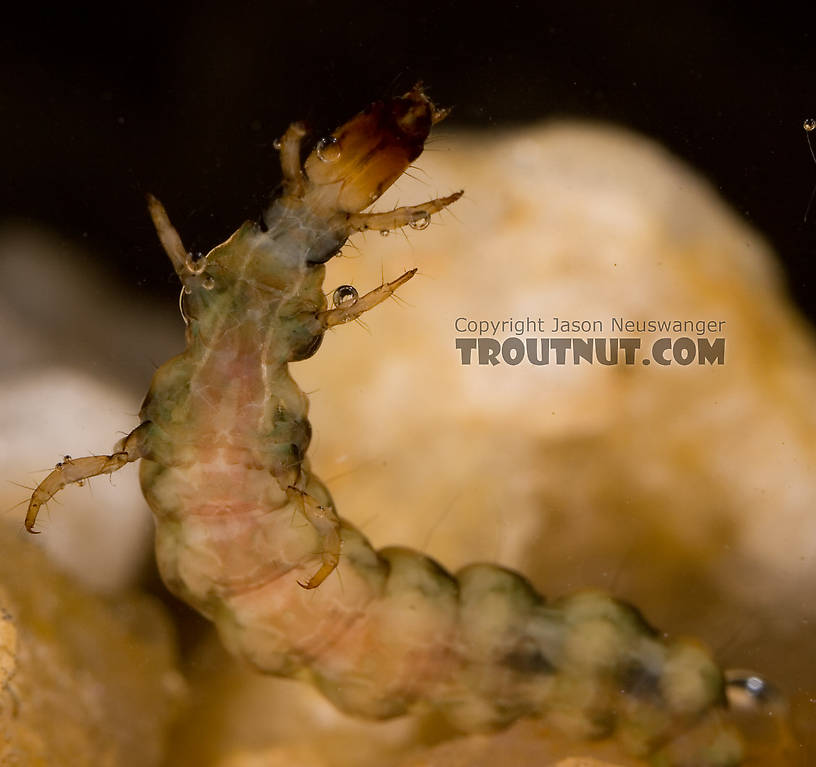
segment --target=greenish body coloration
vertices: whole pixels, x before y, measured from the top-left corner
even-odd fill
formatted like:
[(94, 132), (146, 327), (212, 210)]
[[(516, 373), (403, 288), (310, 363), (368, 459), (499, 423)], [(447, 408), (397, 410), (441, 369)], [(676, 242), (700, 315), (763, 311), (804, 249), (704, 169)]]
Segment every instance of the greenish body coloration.
[(364, 717), (391, 718), (423, 705), (441, 712), (465, 731), (491, 730), (532, 715), (575, 739), (614, 737), (630, 752), (673, 767), (728, 767), (742, 762), (741, 740), (728, 721), (724, 677), (703, 646), (688, 640), (667, 641), (648, 626), (635, 609), (602, 593), (582, 593), (550, 604), (521, 575), (490, 564), (471, 565), (453, 576), (420, 552), (397, 548), (376, 551), (361, 533), (337, 515), (329, 492), (311, 471), (306, 456), (310, 438), (307, 399), (289, 375), (288, 363), (313, 355), (328, 327), (353, 319), (393, 293), (413, 271), (341, 307), (328, 309), (323, 291), (324, 266), (352, 232), (368, 228), (386, 230), (427, 219), (459, 195), (386, 213), (360, 214), (419, 154), (431, 124), (442, 117), (417, 87), (402, 98), (376, 104), (339, 129), (330, 140), (336, 151), (329, 157), (317, 150), (300, 166), (300, 126), (290, 128), (280, 146), (286, 187), (260, 223), (249, 223), (200, 261), (191, 261), (157, 200), (149, 201), (156, 227), (183, 283), (182, 310), (188, 325), (186, 351), (158, 369), (140, 415), (142, 424), (110, 455), (65, 461), (35, 491), (26, 524), (31, 530), (39, 506), (63, 486), (141, 458), (141, 485), (156, 518), (158, 564), (167, 587), (214, 622), (227, 647), (263, 672), (310, 679), (343, 711)]

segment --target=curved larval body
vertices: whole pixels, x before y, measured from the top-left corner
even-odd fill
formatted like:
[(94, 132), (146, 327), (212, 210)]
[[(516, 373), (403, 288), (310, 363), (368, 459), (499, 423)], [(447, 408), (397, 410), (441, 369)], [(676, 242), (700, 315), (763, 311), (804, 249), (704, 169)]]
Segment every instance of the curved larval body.
[(393, 293), (414, 271), (331, 310), (323, 293), (324, 264), (355, 230), (392, 228), (424, 220), (459, 197), (455, 195), (387, 213), (362, 213), (420, 153), (431, 124), (442, 117), (418, 87), (401, 98), (377, 103), (341, 127), (300, 165), (300, 125), (290, 127), (281, 144), (284, 190), (258, 223), (247, 223), (203, 259), (191, 261), (157, 200), (150, 207), (162, 240), (183, 283), (182, 307), (187, 323), (187, 350), (158, 369), (140, 415), (142, 424), (113, 453), (61, 464), (35, 494), (27, 523), (31, 527), (39, 505), (64, 484), (140, 459), (142, 489), (155, 515), (158, 564), (167, 587), (214, 622), (226, 646), (264, 673), (310, 678), (340, 709), (364, 717), (387, 718), (421, 706), (436, 709), (465, 731), (502, 727), (522, 716), (536, 716), (574, 738), (617, 737), (629, 752), (652, 757), (657, 764), (717, 767), (740, 764), (743, 747), (727, 720), (723, 675), (704, 647), (691, 640), (668, 641), (652, 629), (634, 608), (601, 593), (589, 592), (547, 603), (521, 575), (491, 564), (475, 564), (453, 575), (419, 552), (398, 548), (376, 550), (358, 530), (338, 516), (328, 491), (311, 470), (306, 455), (311, 434), (307, 398), (290, 377), (288, 364), (315, 353), (327, 328), (355, 318)]

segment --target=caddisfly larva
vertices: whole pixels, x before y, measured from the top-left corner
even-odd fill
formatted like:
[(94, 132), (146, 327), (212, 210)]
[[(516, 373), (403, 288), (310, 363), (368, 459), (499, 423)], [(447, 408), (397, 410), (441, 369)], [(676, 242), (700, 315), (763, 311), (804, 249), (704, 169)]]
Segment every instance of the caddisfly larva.
[[(730, 720), (725, 677), (705, 648), (692, 640), (665, 638), (650, 627), (635, 608), (601, 593), (587, 591), (549, 603), (520, 574), (491, 564), (473, 564), (453, 575), (422, 553), (402, 548), (375, 549), (359, 531), (338, 515), (328, 490), (312, 472), (305, 456), (311, 436), (307, 399), (289, 375), (288, 364), (314, 355), (327, 329), (360, 317), (413, 277), (415, 269), (360, 296), (350, 285), (336, 289), (330, 309), (323, 291), (324, 265), (356, 231), (425, 228), (430, 217), (458, 199), (461, 193), (382, 213), (365, 212), (420, 154), (431, 127), (444, 116), (417, 86), (402, 97), (374, 103), (321, 142), (301, 164), (302, 125), (294, 123), (278, 143), (285, 187), (258, 222), (249, 222), (206, 256), (193, 261), (159, 201), (151, 197), (148, 206), (162, 243), (182, 283), (181, 303), (187, 327), (187, 350), (158, 369), (140, 413), (140, 425), (107, 455), (65, 460), (33, 491), (25, 524), (33, 532), (39, 508), (66, 484), (113, 471), (141, 458), (141, 487), (156, 517), (156, 550), (160, 572), (168, 588), (213, 621), (227, 647), (265, 673), (311, 679), (342, 711), (371, 718), (396, 717), (421, 705), (436, 710), (464, 731), (490, 730), (530, 715), (575, 739), (615, 737), (629, 753), (651, 757), (657, 765), (727, 767), (743, 759), (741, 738)], [(306, 524), (290, 524), (294, 514)]]

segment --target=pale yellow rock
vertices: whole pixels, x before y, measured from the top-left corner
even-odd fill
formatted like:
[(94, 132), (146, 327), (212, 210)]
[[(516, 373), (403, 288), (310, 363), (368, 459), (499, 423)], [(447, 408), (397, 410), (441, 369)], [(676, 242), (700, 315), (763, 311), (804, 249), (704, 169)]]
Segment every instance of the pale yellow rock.
[(174, 642), (167, 620), (158, 606), (148, 599), (120, 595), (112, 602), (93, 596), (56, 571), (43, 554), (6, 524), (0, 527), (0, 698), (0, 765), (14, 767), (157, 767), (163, 763), (168, 730), (182, 699), (184, 684), (174, 665)]
[[(660, 630), (697, 635), (718, 647), (723, 664), (754, 667), (790, 691), (816, 691), (816, 665), (801, 660), (813, 656), (816, 605), (801, 595), (816, 579), (816, 407), (816, 350), (811, 329), (788, 299), (774, 254), (760, 235), (728, 208), (708, 184), (656, 144), (625, 131), (594, 125), (552, 124), (515, 130), (441, 136), (421, 159), (418, 180), (404, 179), (380, 207), (410, 203), (463, 186), (466, 196), (423, 232), (357, 240), (360, 251), (330, 262), (327, 287), (351, 283), (361, 292), (415, 265), (420, 273), (399, 292), (404, 304), (391, 303), (365, 316), (367, 328), (345, 325), (328, 334), (318, 355), (294, 368), (295, 377), (312, 396), (313, 466), (328, 482), (341, 513), (356, 521), (379, 545), (396, 543), (422, 548), (453, 569), (473, 560), (496, 560), (526, 572), (543, 592), (553, 596), (584, 587), (604, 587), (638, 605)], [(726, 356), (724, 366), (462, 365), (455, 344), (455, 319), (497, 320), (528, 317), (545, 319), (545, 332), (524, 332), (524, 337), (552, 337), (552, 318), (604, 321), (604, 332), (562, 334), (615, 337), (609, 318), (725, 321)], [(639, 333), (644, 351), (661, 334)], [(811, 731), (816, 731), (813, 705), (806, 705)]]
[[(363, 290), (413, 264), (420, 274), (399, 293), (408, 306), (390, 305), (366, 316), (368, 330), (354, 325), (334, 329), (315, 358), (295, 366), (295, 374), (311, 396), (314, 428), (313, 463), (331, 482), (341, 512), (364, 523), (374, 540), (395, 540), (428, 549), (454, 568), (472, 559), (496, 559), (525, 567), (546, 558), (543, 583), (568, 581), (596, 557), (622, 547), (649, 558), (647, 573), (666, 580), (679, 562), (715, 579), (735, 599), (769, 607), (781, 589), (798, 588), (804, 569), (795, 562), (816, 555), (816, 523), (810, 510), (816, 484), (816, 415), (810, 403), (816, 371), (811, 331), (787, 300), (773, 256), (762, 239), (722, 204), (710, 187), (657, 146), (625, 132), (591, 126), (555, 125), (503, 133), (444, 137), (421, 159), (420, 183), (405, 178), (380, 208), (462, 186), (466, 196), (423, 233), (355, 241), (362, 253), (331, 261), (327, 286), (348, 282)], [(511, 316), (545, 318), (547, 331), (524, 336), (549, 336), (553, 317), (605, 321), (605, 336), (611, 336), (610, 317), (725, 320), (726, 365), (712, 366), (463, 366), (454, 347), (456, 317), (502, 320)], [(622, 567), (621, 582), (642, 581), (635, 560)], [(581, 528), (580, 555), (571, 543)], [(737, 565), (759, 567), (762, 578)], [(675, 562), (656, 561), (656, 549)], [(640, 334), (645, 345), (655, 334)]]
[[(399, 292), (402, 299), (367, 314), (364, 323), (331, 330), (317, 356), (292, 368), (311, 401), (313, 467), (328, 483), (340, 512), (358, 524), (377, 545), (403, 544), (427, 551), (452, 570), (475, 559), (497, 561), (528, 573), (545, 594), (556, 595), (584, 587), (604, 587), (637, 604), (660, 629), (700, 636), (716, 646), (725, 665), (752, 665), (785, 688), (815, 691), (814, 641), (806, 626), (816, 615), (799, 590), (813, 579), (816, 527), (811, 509), (816, 492), (816, 413), (810, 403), (816, 387), (816, 355), (810, 330), (786, 297), (774, 257), (763, 239), (724, 205), (710, 186), (655, 144), (625, 131), (590, 125), (553, 125), (502, 132), (442, 135), (419, 161), (418, 180), (404, 179), (377, 207), (413, 203), (463, 187), (466, 196), (423, 232), (355, 238), (347, 256), (330, 262), (326, 290), (352, 283), (361, 293), (415, 265), (420, 273)], [(609, 318), (723, 320), (727, 352), (724, 366), (463, 366), (454, 345), (457, 317), (493, 320), (528, 316), (546, 320), (546, 330), (525, 336), (551, 336), (552, 318), (602, 320), (610, 337)], [(196, 689), (231, 680), (228, 693), (208, 699), (218, 752), (229, 754), (231, 739), (244, 755), (251, 740), (272, 744), (283, 730), (288, 743), (367, 737), (372, 751), (354, 764), (394, 765), (401, 749), (415, 758), (476, 767), (488, 738), (475, 750), (467, 738), (433, 748), (422, 730), (400, 730), (376, 756), (377, 725), (351, 722), (331, 712), (311, 690), (234, 671), (212, 670)], [(502, 764), (531, 764), (577, 756), (575, 750), (553, 755), (546, 735), (518, 727), (494, 740)], [(274, 727), (257, 704), (262, 698), (299, 715)], [(328, 767), (343, 764), (343, 750), (326, 745), (321, 752)], [(624, 754), (606, 753), (595, 758), (626, 765)], [(804, 742), (816, 720), (806, 704)], [(515, 745), (525, 753), (515, 762), (506, 758)], [(641, 334), (644, 349), (657, 336)]]

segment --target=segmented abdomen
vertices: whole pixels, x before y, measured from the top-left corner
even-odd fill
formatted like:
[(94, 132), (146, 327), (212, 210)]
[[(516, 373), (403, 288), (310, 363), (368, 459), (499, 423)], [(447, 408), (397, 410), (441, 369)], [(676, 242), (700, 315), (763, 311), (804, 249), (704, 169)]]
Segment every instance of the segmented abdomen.
[[(310, 592), (298, 586), (320, 563), (320, 544), (317, 534), (266, 471), (201, 463), (160, 472), (147, 460), (142, 473), (150, 500), (176, 506), (180, 513), (159, 519), (157, 534), (159, 562), (165, 582), (214, 620), (227, 645), (262, 671), (286, 675), (307, 673), (337, 706), (352, 714), (380, 718), (403, 714), (418, 703), (440, 710), (458, 727), (470, 731), (501, 727), (524, 715), (541, 716), (576, 739), (614, 734), (632, 750), (649, 754), (682, 723), (688, 726), (723, 702), (722, 675), (705, 650), (689, 641), (664, 642), (634, 609), (601, 593), (584, 593), (548, 605), (521, 575), (487, 563), (469, 566), (453, 577), (434, 561), (417, 552), (396, 547), (376, 553), (364, 536), (343, 521), (343, 552), (337, 575)], [(305, 489), (326, 504), (331, 502), (322, 486), (302, 469)], [(171, 503), (165, 483), (177, 494)], [(729, 760), (739, 748), (735, 739)]]
[(501, 727), (524, 715), (537, 716), (576, 739), (615, 735), (629, 753), (652, 756), (662, 765), (678, 767), (731, 767), (741, 761), (741, 741), (726, 721), (723, 676), (705, 649), (689, 640), (667, 641), (654, 632), (635, 609), (602, 593), (587, 592), (549, 603), (521, 575), (494, 565), (476, 563), (453, 576), (423, 554), (398, 547), (375, 551), (363, 534), (337, 516), (331, 497), (304, 459), (311, 438), (307, 399), (289, 375), (288, 364), (315, 353), (327, 329), (360, 317), (414, 276), (415, 269), (364, 294), (327, 310), (322, 287), (325, 263), (353, 231), (421, 225), (462, 193), (383, 213), (362, 213), (418, 156), (432, 123), (443, 117), (417, 87), (400, 99), (376, 103), (327, 138), (335, 152), (316, 150), (300, 164), (301, 125), (292, 125), (280, 144), (285, 191), (258, 223), (248, 223), (199, 262), (191, 261), (158, 201), (149, 201), (155, 224), (183, 285), (181, 304), (187, 328), (188, 350), (159, 368), (141, 412), (141, 424), (110, 455), (65, 460), (34, 491), (25, 523), (32, 530), (40, 506), (65, 484), (111, 471), (140, 458), (142, 489), (156, 516), (158, 565), (168, 588), (214, 621), (227, 646), (263, 672), (310, 677), (344, 712), (375, 718), (393, 717), (421, 705), (437, 710), (468, 732)]

